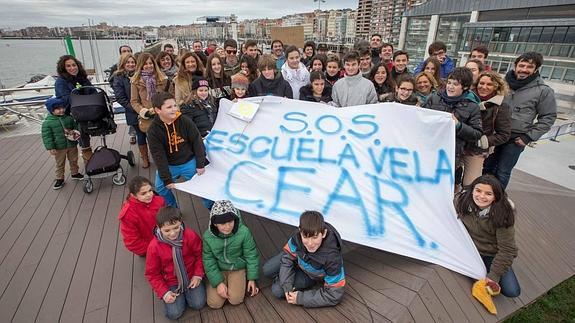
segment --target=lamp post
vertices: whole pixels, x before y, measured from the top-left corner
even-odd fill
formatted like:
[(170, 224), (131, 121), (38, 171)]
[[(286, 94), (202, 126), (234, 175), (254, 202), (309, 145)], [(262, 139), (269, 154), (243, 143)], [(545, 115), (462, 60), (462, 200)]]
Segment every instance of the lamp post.
[(318, 10), (321, 10), (320, 5), (321, 7), (321, 3), (325, 3), (327, 1), (325, 0), (313, 0), (313, 1), (318, 3)]

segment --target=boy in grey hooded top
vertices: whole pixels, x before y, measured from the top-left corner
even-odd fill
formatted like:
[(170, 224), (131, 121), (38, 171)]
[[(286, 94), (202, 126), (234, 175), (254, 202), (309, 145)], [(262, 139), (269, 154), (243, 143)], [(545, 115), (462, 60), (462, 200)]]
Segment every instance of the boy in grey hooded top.
[(343, 59), (344, 63), (344, 67), (346, 74), (344, 78), (338, 80), (334, 85), (332, 91), (332, 97), (333, 101), (328, 104), (338, 107), (346, 107), (350, 106), (370, 104), (378, 102), (377, 94), (374, 86), (372, 82), (362, 76), (362, 75), (359, 71), (359, 54), (355, 51), (351, 51), (345, 55)]

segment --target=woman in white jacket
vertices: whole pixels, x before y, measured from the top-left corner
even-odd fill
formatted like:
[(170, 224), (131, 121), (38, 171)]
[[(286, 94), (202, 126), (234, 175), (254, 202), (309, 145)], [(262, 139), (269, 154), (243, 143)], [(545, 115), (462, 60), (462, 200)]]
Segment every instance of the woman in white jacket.
[(281, 72), (283, 77), (290, 85), (292, 89), (293, 93), (294, 99), (299, 99), (300, 88), (308, 84), (310, 76), (309, 72), (304, 64), (300, 62), (300, 53), (296, 46), (289, 46), (286, 50), (286, 61), (282, 67)]

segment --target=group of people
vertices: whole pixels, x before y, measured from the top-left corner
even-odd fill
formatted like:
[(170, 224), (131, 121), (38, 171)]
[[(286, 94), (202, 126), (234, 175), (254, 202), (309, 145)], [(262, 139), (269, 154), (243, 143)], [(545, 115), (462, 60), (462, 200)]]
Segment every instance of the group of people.
[[(165, 313), (169, 319), (178, 319), (188, 307), (198, 310), (206, 305), (215, 309), (221, 308), (227, 302), (235, 306), (243, 302), (246, 291), (251, 296), (257, 295), (259, 291), (257, 284), (260, 269), (259, 252), (249, 228), (243, 223), (240, 211), (228, 200), (215, 201), (211, 208), (208, 227), (201, 237), (192, 229), (185, 226), (179, 209), (165, 205), (164, 198), (154, 194), (150, 180), (136, 175), (129, 184), (130, 193), (119, 215), (121, 233), (126, 248), (138, 256), (146, 257), (145, 275), (157, 296), (164, 301)], [(301, 214), (299, 227), (289, 238), (282, 251), (263, 265), (263, 274), (273, 280), (272, 293), (277, 297), (290, 303), (310, 307), (330, 306), (339, 303), (344, 293), (345, 279), (340, 236), (333, 226), (325, 222), (321, 213), (313, 211), (306, 211)], [(313, 288), (319, 280), (326, 283), (318, 290)]]
[[(487, 281), (507, 296), (517, 296), (521, 290), (510, 266), (517, 254), (513, 230), (515, 209), (505, 192), (512, 171), (526, 145), (539, 139), (555, 123), (556, 105), (553, 90), (543, 83), (538, 71), (544, 60), (539, 53), (529, 52), (518, 57), (512, 69), (503, 78), (484, 64), (489, 52), (483, 45), (474, 49), (465, 67), (455, 67), (442, 42), (434, 42), (428, 49), (429, 57), (416, 67), (414, 76), (408, 71), (409, 54), (381, 41), (381, 36), (373, 35), (370, 42), (364, 42), (341, 56), (327, 52), (327, 48), (307, 41), (302, 50), (276, 40), (272, 42), (271, 54), (261, 54), (255, 41), (246, 41), (239, 56), (237, 42), (229, 38), (220, 49), (213, 43), (203, 52), (201, 42), (195, 42), (191, 51), (180, 49), (176, 57), (171, 45), (155, 57), (148, 53), (133, 54), (129, 46), (120, 47), (120, 59), (110, 80), (117, 100), (126, 110), (126, 120), (133, 132), (130, 141), (139, 145), (143, 168), (149, 168), (151, 155), (157, 167), (154, 194), (150, 180), (140, 178), (130, 185), (130, 196), (120, 215), (126, 248), (141, 256), (147, 253), (146, 275), (157, 294), (165, 301), (168, 318), (179, 317), (187, 304), (194, 308), (201, 308), (205, 302), (202, 278), (207, 275), (207, 302), (210, 307), (221, 307), (227, 298), (232, 304), (241, 303), (246, 287), (252, 296), (257, 293), (258, 259), (255, 243), (236, 209), (227, 202), (204, 201), (205, 206), (211, 209), (210, 227), (204, 235), (203, 244), (192, 230), (184, 227), (172, 190), (179, 178), (186, 180), (204, 173), (207, 162), (203, 139), (210, 131), (218, 114), (219, 100), (225, 98), (237, 101), (246, 97), (271, 95), (321, 103), (340, 108), (383, 102), (394, 102), (450, 113), (455, 125), (456, 209), (482, 256), (488, 271)], [(290, 303), (308, 306), (323, 306), (337, 304), (341, 298), (345, 282), (339, 234), (315, 212), (302, 213), (299, 232), (291, 237), (282, 253), (264, 265), (264, 274), (275, 278), (272, 292)], [(77, 164), (78, 156), (74, 138), (62, 137), (76, 126), (69, 116), (69, 95), (72, 90), (90, 84), (81, 63), (72, 56), (65, 55), (59, 59), (55, 101), (46, 102), (51, 115), (46, 119), (43, 136), (46, 147), (56, 158), (57, 169), (54, 189), (62, 187), (64, 180), (64, 163), (68, 155), (73, 178), (81, 179)], [(78, 137), (84, 160), (89, 160), (91, 153), (89, 136), (80, 133)], [(301, 291), (314, 285), (317, 279), (324, 280), (323, 292), (306, 293)], [(222, 251), (222, 240), (230, 242), (239, 239), (233, 257), (229, 258), (232, 249)], [(234, 273), (245, 268), (245, 273)]]

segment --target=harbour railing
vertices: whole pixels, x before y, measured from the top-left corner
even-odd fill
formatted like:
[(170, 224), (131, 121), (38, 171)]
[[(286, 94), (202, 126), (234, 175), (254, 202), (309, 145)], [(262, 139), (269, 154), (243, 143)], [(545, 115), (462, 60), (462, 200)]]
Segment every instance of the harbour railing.
[[(43, 90), (53, 90), (56, 86), (50, 85), (51, 86), (28, 87), (8, 88), (0, 89), (0, 97), (4, 102), (0, 102), (0, 112), (6, 112), (14, 114), (27, 119), (34, 122), (42, 123), (42, 120), (32, 115), (31, 113), (19, 111), (14, 108), (21, 107), (31, 107), (44, 105), (46, 100), (30, 100), (20, 101), (13, 99), (9, 102), (5, 101), (10, 100), (10, 94), (15, 93), (27, 91), (35, 91), (39, 92)], [(98, 82), (93, 84), (93, 86), (101, 87), (107, 90), (110, 86), (108, 82)], [(113, 95), (108, 95), (113, 102), (115, 98)]]

